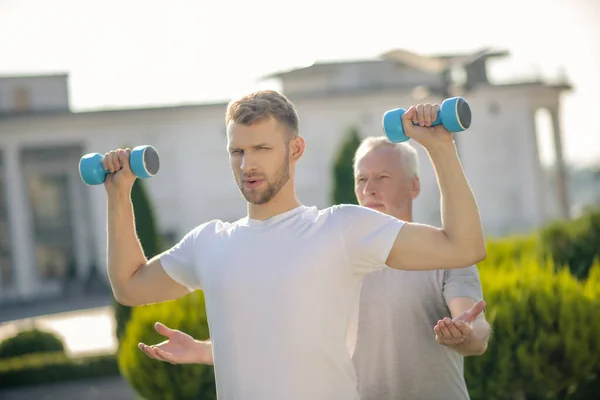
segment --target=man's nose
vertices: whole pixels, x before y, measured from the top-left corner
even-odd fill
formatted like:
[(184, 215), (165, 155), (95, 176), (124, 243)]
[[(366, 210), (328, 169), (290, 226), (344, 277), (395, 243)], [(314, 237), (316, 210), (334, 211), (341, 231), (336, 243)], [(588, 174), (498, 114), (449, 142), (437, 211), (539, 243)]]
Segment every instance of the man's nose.
[(376, 193), (376, 186), (375, 184), (371, 179), (367, 180), (366, 181), (363, 188), (363, 194), (366, 195), (375, 195)]
[(251, 172), (255, 170), (256, 170), (256, 166), (252, 156), (251, 157), (246, 154), (244, 154), (242, 158), (241, 169), (246, 172)]

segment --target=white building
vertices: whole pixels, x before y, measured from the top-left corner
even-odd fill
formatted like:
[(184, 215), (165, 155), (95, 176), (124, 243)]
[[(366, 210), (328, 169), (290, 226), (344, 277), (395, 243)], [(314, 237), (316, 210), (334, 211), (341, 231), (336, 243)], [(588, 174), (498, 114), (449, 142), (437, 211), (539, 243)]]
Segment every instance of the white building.
[[(161, 173), (147, 182), (161, 230), (173, 242), (199, 223), (215, 218), (234, 220), (245, 214), (245, 205), (232, 178), (225, 149), (226, 143), (224, 120), (226, 104), (216, 104), (72, 113), (69, 104), (67, 75), (0, 77), (0, 303), (61, 296), (71, 269), (76, 282), (84, 281), (93, 266), (105, 272), (105, 194), (102, 186), (88, 187), (79, 178), (78, 167), (79, 157), (88, 152), (103, 152), (125, 145), (151, 144), (158, 149), (161, 159)], [(549, 213), (547, 198), (551, 196), (566, 209), (566, 198), (546, 193), (536, 140), (534, 114), (540, 107), (549, 110), (557, 128), (561, 93), (568, 85), (552, 85), (540, 81), (493, 86), (487, 79), (485, 59), (505, 53), (495, 53), (478, 58), (466, 68), (466, 80), (462, 87), (474, 113), (471, 129), (456, 135), (462, 162), (478, 201), (487, 234), (496, 236), (533, 229), (554, 216)], [(301, 131), (307, 142), (307, 150), (298, 170), (297, 189), (303, 203), (323, 207), (330, 206), (332, 161), (347, 129), (352, 125), (357, 126), (363, 136), (382, 135), (381, 118), (386, 110), (423, 101), (441, 101), (448, 93), (440, 72), (448, 61), (464, 62), (464, 56), (429, 58), (394, 50), (376, 60), (342, 63), (325, 63), (274, 75), (281, 80), (283, 91), (295, 104), (300, 115)], [(422, 192), (416, 205), (415, 219), (439, 225), (439, 194), (429, 160), (419, 145), (415, 144), (422, 158)], [(559, 145), (556, 158), (563, 160)], [(416, 86), (426, 88), (420, 96)]]

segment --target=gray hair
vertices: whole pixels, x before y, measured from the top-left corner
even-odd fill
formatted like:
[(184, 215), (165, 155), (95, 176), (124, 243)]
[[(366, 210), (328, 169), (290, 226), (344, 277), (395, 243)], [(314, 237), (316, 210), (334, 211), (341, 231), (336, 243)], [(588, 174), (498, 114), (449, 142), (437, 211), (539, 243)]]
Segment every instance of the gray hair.
[(376, 137), (368, 137), (363, 140), (355, 153), (353, 163), (354, 172), (356, 173), (357, 162), (370, 151), (379, 148), (386, 147), (396, 149), (401, 158), (406, 173), (412, 178), (419, 176), (419, 157), (415, 148), (407, 142), (395, 143), (391, 142), (386, 136), (380, 136)]

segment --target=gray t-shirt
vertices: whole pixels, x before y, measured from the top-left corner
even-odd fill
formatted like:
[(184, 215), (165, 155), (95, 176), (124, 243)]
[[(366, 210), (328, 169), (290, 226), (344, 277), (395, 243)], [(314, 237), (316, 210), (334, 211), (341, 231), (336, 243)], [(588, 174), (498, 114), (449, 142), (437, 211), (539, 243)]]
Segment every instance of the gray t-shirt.
[(442, 317), (451, 316), (447, 303), (455, 297), (470, 297), (477, 301), (482, 300), (482, 290), (476, 265), (462, 269), (427, 271), (404, 271), (387, 268), (369, 274), (364, 279), (361, 293), (357, 341), (353, 359), (356, 370), (361, 400), (465, 400), (469, 398), (463, 374), (464, 356), (436, 342), (433, 327)]

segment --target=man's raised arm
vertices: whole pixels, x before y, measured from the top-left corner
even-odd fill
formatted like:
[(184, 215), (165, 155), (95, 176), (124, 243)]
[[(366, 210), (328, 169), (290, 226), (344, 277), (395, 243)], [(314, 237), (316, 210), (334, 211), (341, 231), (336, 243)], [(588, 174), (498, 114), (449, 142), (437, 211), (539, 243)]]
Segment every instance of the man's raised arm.
[(159, 302), (175, 299), (189, 293), (188, 288), (175, 281), (165, 272), (158, 256), (149, 261), (146, 258), (137, 236), (131, 197), (131, 189), (136, 178), (130, 169), (128, 151), (123, 149), (106, 153), (103, 162), (104, 168), (110, 171), (105, 182), (107, 195), (108, 275), (115, 299), (123, 305), (133, 306)]
[[(399, 232), (386, 262), (389, 267), (406, 270), (428, 270), (462, 268), (482, 261), (486, 256), (485, 240), (478, 208), (473, 194), (464, 174), (451, 133), (442, 126), (430, 127), (431, 121), (435, 120), (439, 107), (426, 104), (410, 108), (402, 117), (402, 122), (407, 135), (419, 143), (427, 150), (435, 171), (441, 196), (441, 228), (414, 223), (406, 223)], [(422, 126), (413, 126), (412, 122), (419, 122)]]

